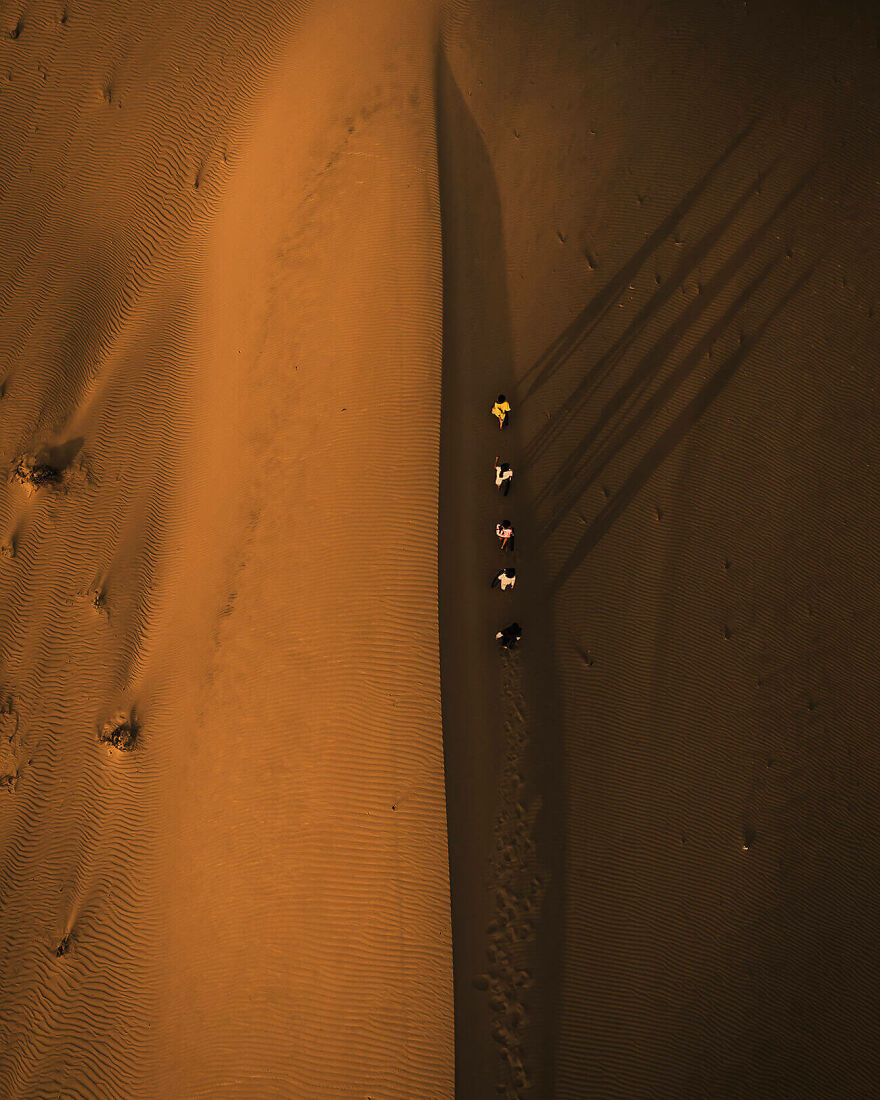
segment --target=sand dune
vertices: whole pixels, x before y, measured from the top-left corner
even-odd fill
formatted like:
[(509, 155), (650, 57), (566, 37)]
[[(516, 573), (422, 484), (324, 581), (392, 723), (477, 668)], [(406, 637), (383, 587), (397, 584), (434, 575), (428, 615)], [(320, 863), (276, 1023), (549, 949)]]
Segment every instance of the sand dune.
[[(450, 945), (436, 613), (436, 530), (440, 309), (439, 231), (433, 130), (431, 25), (390, 10), (382, 22), (353, 6), (347, 21), (317, 13), (304, 24), (256, 121), (250, 147), (212, 228), (204, 269), (203, 342), (207, 368), (200, 382), (198, 420), (211, 427), (206, 476), (199, 479), (166, 614), (179, 674), (178, 709), (161, 715), (169, 733), (167, 873), (176, 884), (167, 932), (169, 1000), (185, 1018), (205, 1019), (194, 1062), (190, 1035), (173, 1016), (167, 1042), (177, 1057), (173, 1079), (195, 1095), (238, 1095), (246, 1073), (250, 1095), (435, 1096), (451, 1093)], [(186, 648), (199, 627), (213, 635), (212, 651), (192, 662)], [(206, 558), (217, 562), (218, 580), (193, 594), (192, 579)], [(197, 748), (172, 733), (190, 725), (210, 731)], [(291, 142), (292, 110), (314, 97)], [(188, 697), (187, 682), (205, 685)]]
[[(433, 107), (435, 14), (355, 6), (308, 12), (208, 8), (178, 16), (128, 9), (25, 14), (19, 35), (5, 42), (4, 109), (20, 137), (5, 146), (8, 202), (4, 250), (4, 535), (11, 555), (3, 561), (4, 802), (3, 807), (3, 1094), (11, 1096), (438, 1096), (451, 1094), (451, 972), (436, 613), (436, 475), (439, 422), (440, 261)], [(139, 731), (132, 752), (99, 741), (103, 725), (131, 717)]]
[[(372, 2), (157, 5), (37, 2), (0, 12), (0, 510), (0, 1094), (20, 1098), (565, 1098), (865, 1096), (877, 1075), (875, 872), (877, 868), (876, 621), (877, 17), (864, 5), (641, 4)], [(502, 517), (516, 524), (517, 588), (506, 594), (488, 587), (500, 561), (492, 527)], [(491, 463), (501, 445), (517, 476), (507, 499), (492, 486)], [(523, 622), (523, 647), (501, 655), (492, 635), (509, 618)], [(512, 426), (501, 438), (488, 409), (500, 389), (514, 402)]]
[[(522, 674), (541, 668), (524, 693), (532, 766), (522, 772), (522, 807), (540, 806), (533, 831), (543, 895), (536, 930), (522, 1054), (541, 1096), (862, 1096), (876, 1070), (876, 922), (864, 887), (876, 864), (876, 694), (872, 674), (877, 516), (873, 493), (877, 282), (869, 256), (876, 245), (876, 21), (864, 7), (820, 14), (809, 5), (756, 12), (753, 5), (553, 6), (549, 11), (499, 2), (470, 11), (449, 49), (450, 66), (483, 154), (485, 184), (467, 214), (484, 261), (469, 278), (469, 317), (492, 316), (516, 423), (517, 518), (529, 533), (516, 589), (523, 628)], [(517, 1095), (503, 1036), (492, 1036), (491, 983), (483, 994), (472, 985), (496, 951), (491, 931), (458, 929), (456, 1012), (487, 1024), (471, 1031), (460, 1095), (482, 1096), (495, 1082)], [(461, 853), (449, 784), (453, 913), (467, 874), (504, 922), (511, 906), (490, 893), (493, 872)], [(490, 850), (498, 838), (495, 819), (463, 804), (457, 812)], [(498, 758), (480, 763), (504, 832), (504, 778)], [(468, 554), (478, 601), (484, 549), (476, 542)], [(493, 679), (485, 705), (518, 699), (519, 682), (500, 693)], [(472, 657), (456, 655), (459, 677)]]

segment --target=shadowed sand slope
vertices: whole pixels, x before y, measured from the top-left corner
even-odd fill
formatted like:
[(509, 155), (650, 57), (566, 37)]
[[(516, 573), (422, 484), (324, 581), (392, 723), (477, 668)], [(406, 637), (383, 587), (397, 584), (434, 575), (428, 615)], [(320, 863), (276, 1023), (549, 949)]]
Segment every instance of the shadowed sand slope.
[[(474, 256), (452, 243), (447, 285), (449, 405), (483, 401), (475, 470), (499, 438), (487, 408), (499, 388), (514, 402), (513, 434), (502, 438), (517, 475), (505, 506), (522, 530), (514, 601), (487, 590), (492, 552), (475, 522), (469, 544), (445, 547), (447, 568), (475, 609), (440, 603), (466, 633), (451, 639), (443, 671), (478, 694), (473, 708), (445, 699), (462, 797), (449, 797), (457, 1008), (474, 1026), (458, 1029), (458, 1096), (484, 1098), (496, 1084), (507, 1097), (845, 1097), (871, 1094), (877, 1073), (878, 922), (871, 895), (878, 868), (877, 642), (877, 334), (878, 24), (868, 6), (781, 5), (761, 12), (753, 4), (529, 4), (503, 1), (472, 8), (446, 40), (463, 142), (451, 144), (443, 245), (475, 235)], [(523, 647), (497, 671), (485, 634), (514, 614), (523, 624)], [(494, 522), (491, 476), (461, 467), (462, 499)], [(511, 981), (520, 960), (532, 959), (524, 985)], [(476, 803), (479, 767), (490, 807)], [(483, 755), (471, 749), (484, 721)]]
[[(435, 1097), (451, 1095), (451, 972), (437, 637), (436, 525), (441, 291), (433, 115), (433, 26), (400, 8), (379, 13), (355, 6), (308, 17), (260, 113), (247, 154), (210, 233), (201, 311), (207, 365), (198, 389), (197, 483), (166, 617), (180, 675), (159, 720), (165, 733), (168, 903), (166, 997), (179, 1015), (169, 1017), (173, 1075), (186, 1095)], [(210, 657), (187, 654), (191, 630), (210, 632)], [(205, 560), (217, 571), (202, 588), (192, 586)]]
[(38, 4), (3, 17), (0, 40), (2, 235), (2, 501), (0, 743), (0, 1092), (9, 1097), (439, 1097), (452, 1095), (450, 931), (437, 646), (436, 511), (439, 426), (441, 272), (433, 93), (436, 28), (432, 9), (350, 4), (299, 11), (295, 5), (168, 9)]

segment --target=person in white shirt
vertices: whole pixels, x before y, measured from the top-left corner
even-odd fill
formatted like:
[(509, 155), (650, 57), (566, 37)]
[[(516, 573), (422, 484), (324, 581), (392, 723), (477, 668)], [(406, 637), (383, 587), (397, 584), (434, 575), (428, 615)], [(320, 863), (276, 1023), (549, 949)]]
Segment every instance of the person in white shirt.
[(513, 588), (516, 582), (516, 569), (505, 567), (496, 574), (491, 584), (491, 588), (500, 587), (502, 591)]

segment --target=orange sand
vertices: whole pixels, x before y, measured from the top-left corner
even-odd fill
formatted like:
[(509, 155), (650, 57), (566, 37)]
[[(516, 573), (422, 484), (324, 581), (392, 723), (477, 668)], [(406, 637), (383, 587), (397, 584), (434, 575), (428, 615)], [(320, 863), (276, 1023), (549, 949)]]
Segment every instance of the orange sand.
[[(699, 3), (341, 0), (337, 3), (159, 4), (40, 0), (0, 11), (0, 549), (0, 1095), (18, 1098), (349, 1098), (353, 1100), (868, 1096), (878, 1075), (877, 780), (877, 231), (880, 26), (870, 5)], [(500, 388), (515, 407), (502, 447), (517, 476), (504, 502), (490, 480), (500, 436), (488, 410)], [(503, 517), (517, 526), (515, 591), (488, 588), (499, 561), (492, 526)], [(524, 624), (522, 649), (499, 655), (493, 631), (514, 617)]]
[[(4, 460), (70, 443), (63, 483), (27, 493), (12, 479), (3, 492), (3, 529), (15, 556), (3, 562), (3, 673), (15, 790), (3, 793), (3, 1093), (10, 1096), (436, 1097), (452, 1095), (451, 943), (440, 710), (436, 584), (441, 280), (433, 95), (437, 24), (431, 7), (349, 5), (304, 11), (202, 9), (194, 20), (131, 6), (108, 21), (100, 11), (33, 12), (3, 50), (14, 71), (2, 93), (21, 134), (6, 175), (12, 197), (4, 246)], [(140, 744), (129, 754), (98, 742), (97, 732), (120, 708), (140, 722)]]

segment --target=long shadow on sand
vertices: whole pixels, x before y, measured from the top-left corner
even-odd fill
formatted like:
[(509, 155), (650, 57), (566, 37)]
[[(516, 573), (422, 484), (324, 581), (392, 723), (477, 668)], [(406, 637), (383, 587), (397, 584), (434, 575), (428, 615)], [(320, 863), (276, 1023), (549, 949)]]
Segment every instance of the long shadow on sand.
[[(732, 287), (818, 169), (817, 163), (807, 170), (709, 278), (679, 315), (670, 322), (590, 421), (588, 428), (568, 448), (561, 444), (567, 429), (588, 411), (596, 393), (622, 361), (627, 352), (720, 241), (735, 228), (751, 197), (761, 188), (747, 187), (720, 218), (685, 252), (669, 278), (641, 306), (627, 327), (586, 371), (553, 416), (533, 436), (526, 449), (529, 460), (537, 464), (553, 445), (563, 452), (556, 469), (545, 476), (536, 496), (537, 504), (552, 506), (539, 534), (542, 544), (559, 528), (610, 462), (649, 424), (663, 414), (719, 340), (732, 329), (748, 302), (760, 291), (782, 259), (781, 249), (755, 274), (681, 360), (658, 384), (681, 342), (694, 333), (715, 302)], [(810, 276), (802, 274), (750, 336), (740, 335), (740, 347), (720, 366), (648, 450), (616, 494), (588, 526), (550, 584), (551, 593), (560, 589), (653, 473), (712, 404), (772, 322)], [(671, 231), (706, 188), (719, 167), (750, 132), (747, 127), (608, 285), (623, 285), (622, 275), (633, 279), (662, 241), (661, 230)], [(549, 376), (548, 358), (563, 337), (558, 338), (533, 367), (545, 381)], [(580, 314), (601, 318), (591, 304)], [(607, 286), (593, 300), (606, 303)], [(759, 176), (762, 181), (773, 173), (774, 164)], [(557, 358), (554, 371), (563, 365)]]
[(587, 556), (622, 514), (659, 465), (666, 459), (690, 431), (729, 383), (776, 317), (782, 312), (808, 280), (813, 271), (809, 270), (800, 276), (767, 316), (749, 336), (743, 338), (740, 345), (711, 376), (642, 457), (621, 487), (585, 531), (552, 581), (553, 591), (558, 590), (572, 575)]
[(705, 193), (723, 165), (727, 163), (753, 130), (756, 123), (754, 118), (730, 143), (699, 181), (688, 191), (629, 260), (608, 282), (546, 350), (524, 376), (522, 382), (529, 387), (519, 399), (523, 403), (560, 370), (617, 302), (632, 280), (657, 249), (671, 234)]
[[(693, 330), (715, 301), (728, 287), (764, 242), (773, 226), (803, 189), (812, 173), (806, 173), (779, 202), (764, 221), (741, 243), (702, 288), (700, 292), (665, 330), (626, 380), (606, 403), (593, 426), (567, 455), (559, 468), (543, 487), (540, 500), (561, 494), (565, 500), (579, 497), (590, 482), (583, 482), (583, 464), (606, 425), (640, 397), (659, 374), (684, 337)], [(643, 324), (642, 317), (655, 313), (680, 286), (671, 280), (663, 295), (655, 295), (609, 353), (602, 356), (588, 378), (599, 384), (619, 359), (622, 349), (630, 345)], [(764, 270), (758, 280), (750, 283), (746, 293), (737, 298), (736, 308), (726, 310), (722, 321), (712, 326), (710, 338), (699, 341), (704, 353), (709, 350), (775, 266), (775, 259)], [(557, 419), (573, 417), (587, 402), (592, 385), (586, 378), (564, 404)], [(700, 360), (691, 353), (687, 358), (687, 369), (675, 371), (676, 385), (671, 390), (665, 385), (664, 392), (667, 400)], [(741, 207), (740, 199), (708, 236), (715, 240), (732, 224), (733, 217)], [(548, 525), (551, 532), (568, 510), (562, 507)]]
[[(587, 557), (634, 501), (644, 486), (724, 392), (760, 342), (810, 279), (813, 269), (793, 268), (792, 253), (782, 242), (786, 215), (817, 171), (817, 164), (795, 179), (764, 214), (750, 209), (763, 181), (775, 173), (775, 162), (719, 209), (711, 193), (717, 173), (752, 131), (750, 125), (737, 137), (641, 247), (534, 364), (525, 379), (526, 398), (563, 371), (570, 379), (567, 397), (535, 432), (521, 454), (536, 484), (534, 502), (543, 524), (536, 536), (535, 561), (553, 560), (555, 573), (542, 584), (549, 616), (556, 614), (563, 625), (565, 601), (577, 606), (576, 575)], [(583, 347), (626, 290), (691, 209), (703, 198), (714, 213), (709, 226), (681, 251), (667, 280), (635, 304), (632, 320), (588, 363), (583, 363)], [(579, 515), (582, 500), (617, 456), (629, 457), (633, 450), (623, 481), (596, 515)], [(598, 1005), (576, 1004), (579, 994), (569, 989), (564, 1009), (568, 1033)], [(582, 839), (577, 820), (557, 827), (575, 853)], [(588, 886), (571, 878), (568, 906), (577, 906)], [(694, 281), (705, 264), (712, 273), (694, 289)], [(694, 295), (678, 307), (683, 289)], [(638, 355), (631, 367), (627, 358), (637, 346)], [(580, 530), (570, 521), (573, 514), (580, 517)], [(571, 934), (563, 917), (558, 927)], [(579, 651), (584, 662), (591, 664), (589, 654)]]
[[(453, 934), (456, 1095), (461, 1100), (518, 1094), (530, 1084), (533, 1095), (552, 1096), (552, 1064), (557, 1042), (564, 856), (562, 756), (550, 618), (542, 592), (540, 553), (533, 512), (519, 491), (502, 501), (492, 485), (491, 464), (499, 446), (514, 464), (522, 453), (516, 422), (501, 436), (488, 411), (497, 391), (515, 392), (515, 382), (508, 324), (505, 253), (498, 188), (485, 144), (444, 57), (439, 57), (437, 78), (439, 171), (442, 220), (444, 298), (439, 527), (439, 595), (441, 672)], [(511, 594), (490, 590), (489, 580), (503, 562), (494, 535), (495, 522), (508, 517), (517, 528), (517, 586)], [(515, 618), (523, 622), (529, 641), (519, 660), (502, 662), (492, 636), (500, 625)]]
[[(674, 269), (658, 289), (642, 306), (627, 328), (595, 362), (557, 412), (530, 440), (526, 450), (528, 460), (535, 463), (559, 437), (571, 421), (585, 406), (664, 306), (678, 294), (684, 284), (737, 222), (754, 196), (760, 193), (760, 183), (774, 170), (772, 166), (760, 175), (756, 185), (745, 188), (727, 212), (692, 245), (685, 249)], [(760, 243), (768, 228), (800, 192), (812, 174), (814, 168), (803, 177), (766, 221), (744, 244), (671, 328), (670, 337), (675, 342), (705, 310), (736, 269), (744, 263)], [(644, 249), (640, 249), (635, 258), (622, 268), (633, 277), (649, 256), (642, 256)], [(635, 260), (642, 257), (637, 268)]]

